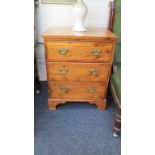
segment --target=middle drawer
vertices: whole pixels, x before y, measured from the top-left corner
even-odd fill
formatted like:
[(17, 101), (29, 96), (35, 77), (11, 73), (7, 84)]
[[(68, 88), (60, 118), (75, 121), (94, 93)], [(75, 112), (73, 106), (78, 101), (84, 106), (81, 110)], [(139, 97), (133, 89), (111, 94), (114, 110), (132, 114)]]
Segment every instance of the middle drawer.
[(48, 80), (51, 80), (58, 81), (56, 80), (67, 81), (65, 80), (70, 81), (107, 81), (110, 69), (110, 64), (102, 63), (76, 63), (52, 62), (47, 62), (47, 72)]

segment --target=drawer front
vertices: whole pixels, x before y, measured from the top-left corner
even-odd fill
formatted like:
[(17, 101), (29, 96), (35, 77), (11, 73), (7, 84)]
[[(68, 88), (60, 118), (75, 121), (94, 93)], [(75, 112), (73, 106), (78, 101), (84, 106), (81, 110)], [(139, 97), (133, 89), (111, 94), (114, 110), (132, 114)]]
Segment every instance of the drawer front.
[(107, 81), (110, 69), (110, 65), (109, 64), (97, 63), (61, 63), (47, 62), (47, 68), (48, 80), (52, 80), (57, 81), (55, 80), (70, 81)]
[(111, 43), (97, 43), (93, 42), (87, 43), (78, 43), (68, 42), (64, 43), (58, 42), (57, 43), (51, 42), (47, 42), (47, 53), (46, 53), (48, 61), (64, 61), (68, 62), (72, 61), (76, 62), (110, 62), (112, 58), (112, 54), (113, 44)]
[(72, 82), (54, 81), (50, 81), (48, 84), (48, 90), (49, 98), (56, 99), (90, 99), (102, 99), (104, 97), (105, 89), (105, 83), (101, 82)]

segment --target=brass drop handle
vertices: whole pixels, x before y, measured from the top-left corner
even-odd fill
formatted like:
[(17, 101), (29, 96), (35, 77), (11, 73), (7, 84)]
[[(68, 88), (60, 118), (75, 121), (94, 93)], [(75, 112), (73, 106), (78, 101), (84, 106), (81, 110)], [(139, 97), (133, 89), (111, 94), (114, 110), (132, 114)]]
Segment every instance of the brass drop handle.
[(61, 91), (65, 93), (67, 93), (67, 92), (69, 89), (67, 86), (63, 85), (61, 86), (60, 87)]
[(57, 50), (59, 51), (58, 52), (63, 55), (64, 55), (70, 50), (66, 48), (61, 48)]
[(63, 67), (62, 67), (58, 69), (60, 73), (65, 74), (69, 71), (69, 68)]
[(94, 75), (98, 75), (98, 70), (94, 69), (92, 69), (91, 71), (90, 69), (90, 74)]
[(96, 55), (96, 58), (100, 57), (102, 52), (101, 50), (95, 50), (97, 49), (91, 51), (91, 52), (95, 57)]
[(92, 87), (93, 88), (89, 88), (88, 91), (88, 92), (93, 93), (96, 91), (96, 88)]

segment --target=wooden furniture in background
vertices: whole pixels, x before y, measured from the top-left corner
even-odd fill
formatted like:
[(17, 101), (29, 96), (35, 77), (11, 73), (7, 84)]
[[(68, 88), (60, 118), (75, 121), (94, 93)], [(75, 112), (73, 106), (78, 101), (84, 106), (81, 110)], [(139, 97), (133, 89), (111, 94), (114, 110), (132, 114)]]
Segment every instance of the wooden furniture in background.
[(119, 40), (116, 45), (116, 49), (114, 58), (112, 74), (111, 75), (110, 84), (110, 88), (113, 96), (116, 109), (115, 120), (113, 127), (113, 136), (117, 138), (121, 131), (121, 0), (115, 0), (109, 3), (110, 12), (109, 10), (109, 25), (108, 29), (110, 30), (119, 36)]
[(48, 105), (49, 109), (54, 110), (58, 104), (62, 104), (66, 102), (70, 102), (77, 101), (81, 102), (85, 101), (92, 104), (96, 104), (99, 110), (104, 110), (106, 106), (106, 95), (109, 79), (115, 48), (116, 41), (118, 40), (117, 36), (108, 30), (101, 28), (87, 28), (87, 32), (73, 32), (70, 27), (51, 27), (45, 32), (43, 34), (45, 50), (46, 62), (47, 75), (48, 83)]
[(109, 9), (110, 7), (109, 11), (109, 15), (108, 28), (110, 31), (113, 31), (114, 22), (115, 12), (115, 5), (114, 1), (110, 1), (109, 4)]

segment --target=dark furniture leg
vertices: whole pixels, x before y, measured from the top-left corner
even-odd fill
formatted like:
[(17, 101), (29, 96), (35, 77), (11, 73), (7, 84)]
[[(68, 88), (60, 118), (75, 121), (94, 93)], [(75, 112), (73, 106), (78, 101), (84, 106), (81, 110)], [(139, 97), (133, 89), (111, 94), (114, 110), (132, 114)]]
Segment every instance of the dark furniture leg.
[(118, 108), (120, 107), (116, 107), (115, 120), (113, 127), (113, 135), (114, 137), (118, 137), (120, 135), (121, 129), (121, 109)]
[(40, 92), (40, 83), (38, 79), (38, 77), (36, 77), (35, 80), (35, 91), (38, 95)]
[(41, 93), (40, 92), (40, 84), (38, 76), (37, 67), (36, 59), (34, 59), (34, 77), (35, 75), (34, 79), (35, 77), (34, 82), (34, 89), (37, 94)]

